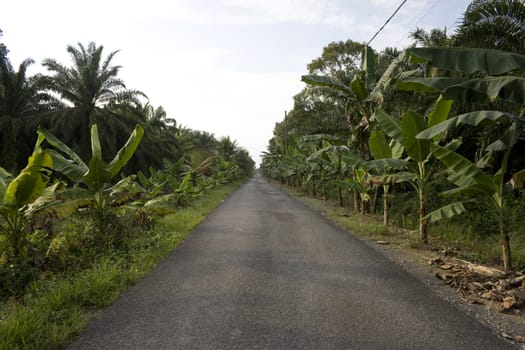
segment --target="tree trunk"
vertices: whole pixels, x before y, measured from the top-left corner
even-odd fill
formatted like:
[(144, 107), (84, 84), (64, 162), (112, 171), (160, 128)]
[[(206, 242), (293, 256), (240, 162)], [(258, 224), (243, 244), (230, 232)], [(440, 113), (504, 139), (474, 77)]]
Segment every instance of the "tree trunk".
[(426, 210), (424, 194), (422, 193), (420, 194), (419, 203), (419, 227), (420, 243), (423, 244), (428, 244), (428, 239), (427, 224), (426, 219), (423, 218), (426, 216)]
[(388, 198), (389, 186), (383, 186), (384, 193), (383, 194), (383, 222), (384, 226), (388, 226), (389, 217), (388, 202)]
[(360, 212), (360, 205), (359, 196), (358, 192), (354, 190), (354, 209), (356, 213)]
[(373, 194), (372, 200), (369, 207), (369, 212), (371, 213), (375, 213), (376, 211), (377, 202), (378, 192), (379, 189), (376, 185), (374, 192), (374, 196)]
[(315, 199), (316, 195), (316, 187), (315, 182), (316, 181), (312, 180), (312, 186), (313, 196)]
[(511, 271), (512, 269), (512, 264), (510, 244), (508, 223), (506, 219), (503, 219), (503, 222), (500, 223), (500, 230), (502, 242), (502, 258), (504, 267), (504, 271), (507, 273)]
[(342, 190), (339, 186), (338, 188), (339, 204), (342, 208), (344, 205), (342, 191)]

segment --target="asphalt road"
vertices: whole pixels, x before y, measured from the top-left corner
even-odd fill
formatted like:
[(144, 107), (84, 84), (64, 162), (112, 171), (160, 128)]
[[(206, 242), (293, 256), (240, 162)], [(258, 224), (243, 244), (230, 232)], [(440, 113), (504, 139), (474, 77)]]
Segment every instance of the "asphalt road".
[(71, 345), (70, 349), (413, 349), (515, 349), (511, 345), (493, 335), (489, 329), (439, 298), (421, 282), (367, 244), (329, 223), (316, 213), (260, 178), (254, 178), (230, 197), (151, 273), (128, 291), (113, 305), (100, 314)]

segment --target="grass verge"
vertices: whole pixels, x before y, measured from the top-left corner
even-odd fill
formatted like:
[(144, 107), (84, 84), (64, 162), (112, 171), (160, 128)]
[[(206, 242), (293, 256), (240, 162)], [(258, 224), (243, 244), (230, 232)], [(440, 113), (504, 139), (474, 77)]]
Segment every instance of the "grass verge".
[(155, 266), (172, 250), (179, 245), (194, 228), (231, 193), (244, 183), (240, 181), (216, 188), (192, 203), (190, 207), (180, 209), (177, 213), (163, 217), (157, 222), (155, 228), (146, 234), (137, 236), (126, 244), (126, 249), (114, 251), (97, 258), (97, 262), (89, 269), (62, 276), (51, 275), (43, 277), (31, 285), (23, 300), (0, 306), (0, 350), (33, 349), (59, 349), (76, 335), (99, 310), (113, 303), (121, 293), (150, 271)]

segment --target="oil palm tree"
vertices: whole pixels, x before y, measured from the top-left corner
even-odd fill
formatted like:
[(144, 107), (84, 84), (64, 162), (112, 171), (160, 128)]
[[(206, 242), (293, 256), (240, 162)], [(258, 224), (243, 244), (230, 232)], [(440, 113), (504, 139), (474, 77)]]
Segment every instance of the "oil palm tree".
[(446, 28), (442, 29), (436, 28), (427, 31), (423, 28), (417, 28), (408, 35), (414, 42), (415, 46), (432, 47), (445, 47), (450, 45), (451, 40), (447, 34)]
[(167, 113), (162, 106), (156, 108), (148, 103), (132, 107), (130, 113), (123, 111), (129, 115), (136, 118), (136, 122), (142, 125), (145, 130), (145, 134), (134, 158), (130, 160), (124, 171), (134, 173), (140, 170), (144, 173), (148, 173), (150, 167), (158, 168), (162, 168), (164, 159), (173, 162), (177, 162), (182, 154), (181, 147), (177, 135), (177, 125), (175, 120), (167, 117)]
[(231, 161), (236, 152), (238, 148), (238, 146), (235, 140), (231, 140), (229, 136), (227, 137), (223, 137), (218, 140), (217, 144), (217, 148), (219, 156), (228, 161)]
[(47, 93), (40, 91), (39, 86), (40, 80), (36, 77), (27, 77), (27, 68), (35, 62), (31, 59), (25, 59), (19, 66), (18, 70), (14, 69), (7, 56), (7, 49), (3, 46), (0, 51), (0, 166), (10, 170), (16, 170), (19, 164), (23, 164), (32, 151), (32, 146), (36, 140), (35, 133), (38, 122), (38, 114), (43, 111), (48, 110), (54, 107), (53, 101)]
[(474, 0), (467, 8), (460, 25), (457, 30), (456, 36), (457, 44), (461, 46), (487, 48), (497, 49), (521, 54), (525, 54), (525, 5), (522, 0)]
[(125, 84), (118, 76), (121, 67), (111, 64), (118, 51), (111, 52), (104, 59), (103, 54), (104, 47), (91, 42), (86, 47), (80, 43), (76, 47), (68, 44), (67, 49), (72, 61), (72, 66), (66, 66), (53, 59), (48, 58), (43, 61), (43, 65), (52, 75), (42, 78), (45, 90), (57, 96), (54, 101), (62, 106), (54, 114), (49, 123), (49, 127), (54, 134), (58, 136), (79, 153), (84, 160), (89, 159), (90, 147), (90, 125), (99, 124), (101, 141), (110, 154), (118, 149), (118, 145), (125, 141), (123, 135), (128, 135), (135, 124), (135, 119), (121, 112), (118, 106), (123, 105), (129, 106), (141, 103), (138, 98), (146, 96), (139, 91), (127, 89)]

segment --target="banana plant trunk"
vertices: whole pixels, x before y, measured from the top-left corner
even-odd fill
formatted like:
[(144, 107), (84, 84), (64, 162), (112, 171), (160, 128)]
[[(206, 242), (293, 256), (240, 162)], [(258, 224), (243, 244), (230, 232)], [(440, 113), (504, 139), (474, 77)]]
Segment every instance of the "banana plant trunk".
[(389, 219), (388, 200), (389, 191), (389, 187), (390, 186), (386, 185), (382, 187), (384, 192), (383, 195), (383, 222), (384, 226), (388, 226)]
[(353, 191), (354, 195), (354, 199), (353, 202), (354, 206), (354, 210), (356, 213), (360, 212), (360, 197), (357, 191), (355, 190)]
[(426, 214), (425, 197), (424, 191), (425, 190), (421, 189), (419, 199), (419, 230), (420, 240), (421, 244), (428, 244), (428, 233), (427, 226), (428, 226), (425, 218)]
[(502, 244), (502, 258), (505, 272), (510, 272), (512, 269), (511, 251), (510, 244), (508, 223), (504, 217), (500, 225), (500, 229)]
[(344, 205), (343, 196), (341, 187), (338, 187), (338, 191), (339, 203), (340, 207), (343, 207)]
[(372, 198), (372, 200), (369, 207), (369, 212), (371, 213), (375, 213), (376, 211), (378, 194), (379, 190), (379, 187), (377, 186), (375, 186), (374, 194)]

